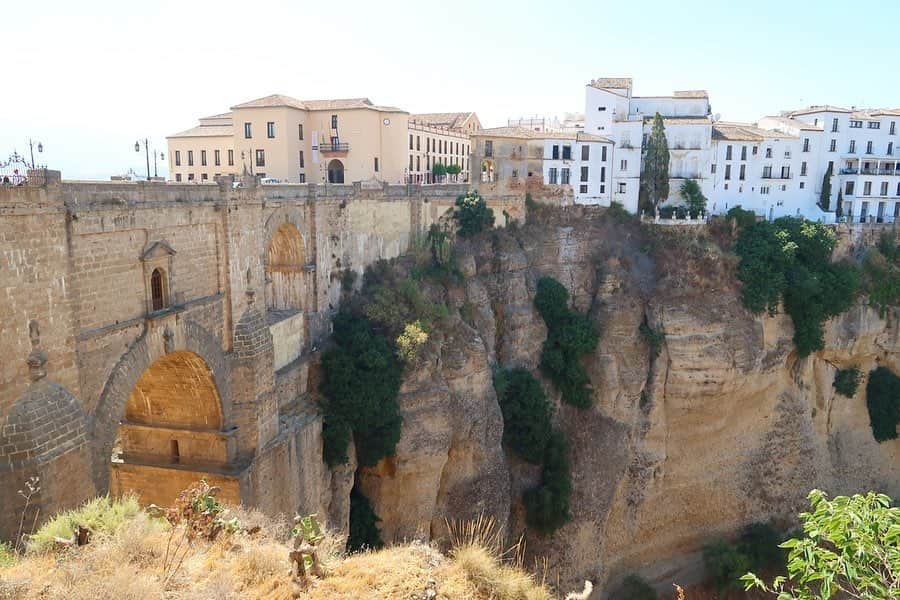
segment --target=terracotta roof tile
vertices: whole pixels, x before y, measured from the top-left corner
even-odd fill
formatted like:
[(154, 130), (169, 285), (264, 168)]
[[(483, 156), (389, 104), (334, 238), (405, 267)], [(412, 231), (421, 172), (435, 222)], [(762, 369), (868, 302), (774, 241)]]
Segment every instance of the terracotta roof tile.
[(226, 125), (202, 125), (174, 134), (166, 137), (167, 139), (176, 138), (199, 137), (221, 137), (225, 136), (229, 137), (233, 137), (233, 126), (230, 124)]
[(631, 88), (633, 83), (633, 78), (621, 77), (623, 78), (599, 78), (591, 80), (589, 84), (592, 87), (600, 89), (622, 89)]

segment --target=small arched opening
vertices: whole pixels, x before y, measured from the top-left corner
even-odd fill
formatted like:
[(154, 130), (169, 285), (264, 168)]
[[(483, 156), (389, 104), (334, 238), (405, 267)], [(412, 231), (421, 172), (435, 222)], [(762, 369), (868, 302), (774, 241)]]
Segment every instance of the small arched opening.
[(268, 245), (265, 263), (265, 270), (267, 290), (266, 299), (266, 309), (272, 311), (285, 311), (296, 312), (302, 310), (305, 287), (304, 277), (305, 273), (305, 261), (304, 242), (297, 228), (292, 223), (284, 223), (275, 232)]
[(337, 159), (332, 159), (328, 164), (328, 182), (335, 184), (344, 184), (344, 167), (341, 161)]
[(481, 167), (482, 175), (482, 182), (492, 182), (495, 180), (494, 169), (494, 165), (493, 161), (488, 160), (484, 160)]
[(231, 502), (240, 502), (238, 479), (229, 475), (236, 456), (235, 432), (225, 432), (222, 402), (210, 368), (203, 358), (191, 351), (176, 351), (157, 359), (142, 373), (130, 393), (125, 408), (124, 418), (119, 424), (111, 458), (110, 492), (114, 495), (135, 494), (141, 503), (170, 506), (180, 491), (202, 478), (221, 488), (221, 499)]
[(165, 271), (161, 268), (154, 268), (151, 274), (150, 280), (151, 302), (151, 311), (157, 311), (162, 310), (168, 306), (168, 289)]

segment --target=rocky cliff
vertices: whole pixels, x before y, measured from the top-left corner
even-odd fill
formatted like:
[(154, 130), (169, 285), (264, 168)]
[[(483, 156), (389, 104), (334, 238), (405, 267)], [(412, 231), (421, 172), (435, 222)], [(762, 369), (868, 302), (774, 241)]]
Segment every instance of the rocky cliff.
[[(884, 318), (863, 303), (827, 324), (826, 350), (802, 360), (793, 353), (791, 320), (785, 316), (755, 316), (742, 309), (733, 271), (735, 259), (702, 233), (651, 231), (612, 213), (574, 208), (558, 211), (542, 210), (533, 224), (502, 230), (456, 246), (454, 254), (465, 281), (442, 289), (443, 300), (456, 309), (440, 328), (428, 354), (407, 374), (399, 400), (405, 422), (397, 456), (359, 474), (360, 485), (379, 515), (385, 540), (441, 537), (445, 521), (487, 513), (506, 526), (512, 539), (525, 530), (521, 492), (537, 482), (538, 469), (507, 455), (501, 445), (503, 422), (491, 381), (492, 365), (537, 367), (546, 329), (533, 304), (537, 278), (548, 274), (567, 286), (578, 310), (588, 311), (602, 333), (598, 350), (585, 361), (593, 389), (594, 407), (584, 410), (560, 404), (555, 389), (543, 382), (558, 406), (557, 417), (570, 442), (573, 490), (571, 501), (572, 521), (548, 538), (526, 531), (529, 553), (547, 558), (551, 571), (559, 569), (565, 588), (585, 578), (607, 585), (634, 571), (655, 582), (690, 582), (701, 576), (700, 549), (716, 537), (733, 535), (746, 524), (771, 518), (788, 519), (803, 506), (807, 492), (816, 486), (836, 495), (874, 489), (900, 496), (900, 440), (876, 444), (869, 428), (863, 385), (852, 400), (833, 394), (834, 370), (856, 363), (865, 373), (879, 363), (900, 372), (896, 309)], [(638, 331), (642, 322), (665, 331), (665, 341), (656, 357)]]

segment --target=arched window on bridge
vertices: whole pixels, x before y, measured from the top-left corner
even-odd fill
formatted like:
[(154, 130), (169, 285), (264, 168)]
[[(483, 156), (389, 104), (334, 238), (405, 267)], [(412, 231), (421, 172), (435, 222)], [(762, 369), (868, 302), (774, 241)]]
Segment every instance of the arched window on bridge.
[(167, 297), (167, 284), (165, 275), (165, 271), (161, 268), (155, 268), (152, 272), (150, 280), (151, 296), (151, 307), (154, 312), (166, 308), (168, 304)]

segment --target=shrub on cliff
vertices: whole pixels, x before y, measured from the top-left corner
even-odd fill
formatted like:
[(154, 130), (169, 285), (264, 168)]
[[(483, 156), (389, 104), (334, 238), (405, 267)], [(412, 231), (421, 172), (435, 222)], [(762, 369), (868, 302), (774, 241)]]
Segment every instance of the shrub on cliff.
[(749, 570), (761, 570), (784, 566), (784, 554), (779, 546), (783, 538), (770, 525), (763, 523), (753, 523), (745, 528), (737, 544), (720, 539), (704, 548), (704, 562), (708, 571), (720, 592), (725, 594), (730, 589), (739, 589), (741, 585), (741, 577)]
[(383, 457), (393, 453), (400, 436), (401, 419), (397, 398), (401, 382), (402, 366), (388, 340), (374, 331), (370, 322), (347, 311), (340, 311), (334, 320), (334, 347), (325, 352), (322, 358), (323, 376), (321, 390), (325, 398), (323, 405), (324, 420), (325, 460), (331, 465), (347, 462), (346, 444), (352, 431), (356, 446), (358, 463), (363, 466), (373, 466)]
[(350, 492), (349, 531), (346, 549), (350, 552), (357, 552), (365, 550), (382, 548), (384, 544), (377, 523), (381, 520), (372, 508), (368, 499), (354, 486)]
[(756, 224), (757, 220), (755, 212), (751, 210), (745, 210), (739, 205), (728, 210), (726, 214), (726, 219), (734, 221), (739, 229), (744, 229), (752, 226)]
[(781, 301), (791, 317), (795, 328), (794, 341), (798, 354), (803, 357), (824, 347), (823, 322), (851, 307), (859, 286), (859, 279), (857, 269), (850, 264), (829, 262), (836, 242), (833, 231), (821, 223), (814, 223), (797, 218), (783, 217), (771, 222), (760, 222), (742, 231), (735, 248), (739, 256), (738, 277), (743, 284), (741, 295), (744, 306), (755, 313), (766, 311), (773, 315)]
[(588, 387), (589, 379), (580, 364), (580, 358), (594, 351), (599, 340), (599, 336), (593, 324), (588, 317), (569, 308), (568, 303), (568, 292), (558, 281), (549, 277), (543, 277), (538, 281), (535, 305), (545, 322), (548, 331), (541, 355), (541, 368), (561, 392), (563, 400), (572, 405), (582, 408), (591, 407), (592, 401), (590, 391)]
[(571, 519), (569, 502), (571, 493), (570, 471), (568, 457), (568, 444), (562, 431), (554, 430), (548, 440), (545, 450), (540, 485), (523, 493), (523, 501), (526, 511), (526, 523), (540, 533), (548, 534), (553, 532)]
[(458, 223), (458, 235), (462, 237), (471, 237), (482, 231), (490, 230), (494, 224), (494, 217), (493, 210), (489, 208), (484, 200), (476, 191), (472, 190), (458, 197), (455, 203), (456, 207), (453, 216)]
[(880, 442), (898, 438), (897, 426), (900, 421), (900, 378), (886, 367), (878, 367), (870, 373), (866, 390), (867, 396), (867, 406), (870, 418), (870, 424), (875, 439)]
[(859, 368), (855, 366), (847, 369), (843, 369), (836, 371), (833, 383), (836, 392), (848, 398), (853, 397), (861, 380), (861, 373)]
[(653, 587), (652, 587), (643, 579), (636, 575), (629, 575), (624, 579), (622, 583), (610, 596), (610, 600), (657, 600), (659, 596)]
[(896, 233), (892, 231), (883, 233), (876, 248), (871, 249), (867, 254), (863, 266), (864, 282), (863, 286), (864, 292), (868, 294), (869, 304), (879, 309), (881, 317), (884, 318), (888, 307), (900, 305), (900, 252), (898, 248)]
[(540, 464), (544, 457), (547, 444), (551, 436), (553, 408), (540, 384), (530, 372), (522, 367), (510, 370), (497, 370), (494, 375), (494, 384), (504, 421), (503, 443), (525, 460), (533, 464)]

